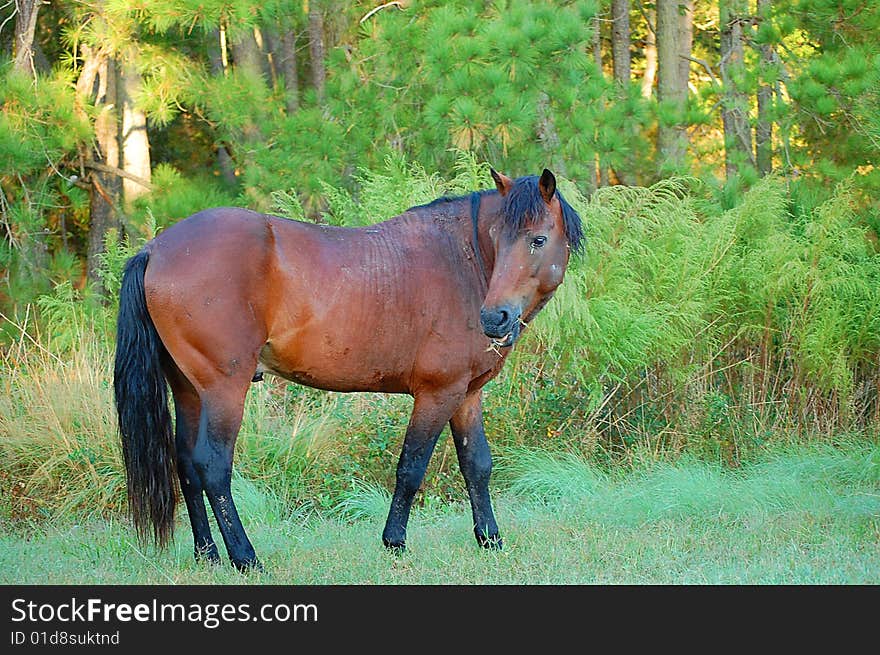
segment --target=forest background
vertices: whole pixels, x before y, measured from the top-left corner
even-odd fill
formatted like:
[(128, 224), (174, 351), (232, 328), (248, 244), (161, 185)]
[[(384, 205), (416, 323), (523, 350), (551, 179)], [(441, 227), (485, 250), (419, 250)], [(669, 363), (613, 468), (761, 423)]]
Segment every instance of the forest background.
[[(3, 515), (30, 522), (76, 511), (112, 517), (126, 505), (109, 383), (118, 285), (123, 261), (158, 230), (208, 206), (235, 205), (309, 221), (353, 226), (383, 220), (415, 204), (491, 186), (488, 165), (515, 177), (551, 168), (585, 223), (587, 252), (571, 264), (565, 283), (511, 357), (503, 375), (487, 389), (487, 433), (500, 460), (499, 483), (514, 479), (528, 451), (564, 453), (603, 470), (692, 456), (733, 471), (782, 444), (854, 444), (872, 489), (880, 482), (880, 258), (877, 251), (880, 226), (880, 5), (862, 0), (647, 0), (383, 2), (210, 0), (9, 0), (0, 6), (0, 321), (4, 394), (0, 403), (0, 468)], [(265, 489), (280, 507), (346, 508), (390, 486), (408, 407), (404, 398), (323, 394), (275, 380), (252, 392), (236, 459), (239, 488)], [(421, 495), (423, 505), (465, 497), (448, 443), (440, 443)]]

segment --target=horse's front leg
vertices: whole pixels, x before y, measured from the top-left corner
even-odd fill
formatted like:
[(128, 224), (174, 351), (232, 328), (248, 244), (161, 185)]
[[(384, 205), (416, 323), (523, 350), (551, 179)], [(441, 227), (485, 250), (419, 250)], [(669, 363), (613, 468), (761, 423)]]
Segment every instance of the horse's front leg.
[(478, 544), (485, 548), (502, 548), (502, 543), (494, 515), (489, 494), (489, 483), (492, 467), (492, 458), (484, 430), (482, 410), (482, 390), (477, 390), (468, 395), (452, 416), (450, 424), (460, 467), (471, 503), (475, 534)]
[(421, 484), (439, 435), (455, 408), (461, 401), (461, 394), (448, 392), (442, 393), (421, 393), (415, 396), (413, 411), (406, 433), (400, 457), (397, 465), (396, 484), (388, 516), (382, 538), (385, 547), (397, 551), (405, 550), (406, 528), (413, 500)]

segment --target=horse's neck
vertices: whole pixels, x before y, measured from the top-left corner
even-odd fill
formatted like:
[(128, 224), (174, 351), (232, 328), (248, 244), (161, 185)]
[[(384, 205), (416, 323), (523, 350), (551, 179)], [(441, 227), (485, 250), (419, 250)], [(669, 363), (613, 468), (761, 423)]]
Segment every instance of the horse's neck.
[(431, 204), (413, 209), (382, 224), (383, 237), (392, 242), (398, 240), (417, 250), (424, 249), (425, 262), (437, 256), (447, 259), (454, 270), (473, 269), (474, 276), (484, 282), (476, 284), (485, 292), (492, 275), (495, 259), (494, 234), (501, 229), (500, 219), (501, 201), (499, 194), (483, 192), (480, 198), (479, 215), (476, 222), (476, 240), (474, 233), (474, 223), (472, 215), (472, 195), (450, 200), (448, 205)]
[(497, 194), (483, 194), (481, 198), (481, 206), (477, 222), (476, 237), (478, 242), (474, 244), (473, 227), (471, 223), (471, 245), (481, 259), (485, 273), (487, 287), (493, 273), (495, 260), (495, 242), (498, 232), (501, 228), (501, 197)]

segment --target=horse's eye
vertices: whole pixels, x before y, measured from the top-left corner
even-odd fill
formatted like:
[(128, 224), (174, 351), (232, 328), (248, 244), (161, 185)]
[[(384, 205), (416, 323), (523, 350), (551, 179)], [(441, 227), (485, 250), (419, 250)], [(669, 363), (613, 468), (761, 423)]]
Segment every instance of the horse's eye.
[(532, 249), (539, 248), (544, 246), (547, 240), (547, 236), (537, 236), (531, 241), (530, 248)]

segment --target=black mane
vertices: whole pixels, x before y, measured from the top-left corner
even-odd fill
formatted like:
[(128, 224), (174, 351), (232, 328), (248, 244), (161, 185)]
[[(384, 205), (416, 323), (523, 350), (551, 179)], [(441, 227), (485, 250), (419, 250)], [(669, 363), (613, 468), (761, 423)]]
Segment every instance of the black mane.
[[(527, 226), (537, 216), (543, 211), (544, 201), (538, 186), (538, 176), (527, 176), (516, 179), (510, 192), (505, 196), (503, 209), (506, 228), (514, 233)], [(572, 251), (577, 253), (583, 249), (583, 231), (580, 217), (564, 198), (560, 192), (556, 189), (555, 194), (559, 201), (562, 211), (564, 229), (567, 239)]]
[[(526, 176), (516, 179), (510, 192), (505, 196), (503, 206), (503, 217), (505, 229), (515, 234), (528, 225), (543, 211), (544, 201), (538, 186), (538, 176)], [(583, 230), (580, 216), (564, 198), (557, 189), (554, 193), (559, 200), (562, 212), (564, 231), (571, 250), (576, 254), (583, 250)], [(463, 196), (446, 196), (438, 198), (426, 204), (410, 208), (414, 209), (427, 208), (456, 201), (463, 201), (474, 194), (470, 194)], [(499, 193), (495, 189), (473, 192), (481, 195)]]

